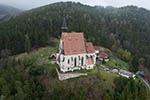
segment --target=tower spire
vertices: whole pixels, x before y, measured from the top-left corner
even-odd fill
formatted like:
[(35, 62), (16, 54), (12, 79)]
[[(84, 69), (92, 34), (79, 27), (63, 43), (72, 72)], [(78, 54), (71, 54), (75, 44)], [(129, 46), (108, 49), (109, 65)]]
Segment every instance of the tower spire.
[(66, 21), (66, 20), (65, 16), (64, 18), (61, 29), (62, 32), (67, 32), (68, 29)]

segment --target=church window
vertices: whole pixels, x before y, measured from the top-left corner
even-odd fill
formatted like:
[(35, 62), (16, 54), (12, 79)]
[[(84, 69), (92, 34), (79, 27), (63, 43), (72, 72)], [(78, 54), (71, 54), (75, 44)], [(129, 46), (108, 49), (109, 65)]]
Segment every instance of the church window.
[(89, 58), (87, 54), (86, 56), (87, 60)]
[(83, 67), (83, 64), (84, 58), (82, 57), (81, 64)]
[(65, 61), (65, 57), (63, 57), (63, 63)]
[(74, 66), (77, 66), (77, 59), (75, 57), (74, 62)]

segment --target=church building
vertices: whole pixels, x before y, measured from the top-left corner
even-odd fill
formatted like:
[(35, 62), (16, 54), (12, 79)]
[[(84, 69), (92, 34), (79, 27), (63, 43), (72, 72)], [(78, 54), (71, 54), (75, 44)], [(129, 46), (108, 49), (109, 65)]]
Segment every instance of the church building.
[(64, 72), (77, 70), (86, 69), (93, 69), (95, 64), (96, 64), (96, 55), (95, 50), (92, 43), (90, 42), (85, 42), (84, 39), (84, 33), (82, 32), (72, 32), (70, 33), (66, 32), (68, 28), (67, 27), (65, 20), (64, 18), (64, 22), (62, 28), (62, 32), (59, 46), (59, 50), (57, 54), (56, 55), (56, 59), (57, 63), (59, 66), (61, 71)]

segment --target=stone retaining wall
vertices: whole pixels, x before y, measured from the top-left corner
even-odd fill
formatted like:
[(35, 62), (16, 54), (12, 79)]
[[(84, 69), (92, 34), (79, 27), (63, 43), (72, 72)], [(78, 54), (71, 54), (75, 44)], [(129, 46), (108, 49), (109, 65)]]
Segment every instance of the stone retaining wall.
[(87, 76), (89, 74), (85, 73), (65, 73), (63, 74), (59, 73), (58, 69), (56, 67), (56, 69), (58, 76), (59, 80), (66, 80), (72, 78), (83, 76)]

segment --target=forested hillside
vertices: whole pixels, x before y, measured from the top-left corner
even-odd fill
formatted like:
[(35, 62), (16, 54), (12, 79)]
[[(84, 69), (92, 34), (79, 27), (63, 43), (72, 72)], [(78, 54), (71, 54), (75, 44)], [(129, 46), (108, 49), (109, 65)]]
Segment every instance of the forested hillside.
[(0, 4), (0, 19), (6, 16), (19, 13), (20, 12), (22, 11), (18, 9), (10, 6)]
[(25, 46), (25, 40), (29, 40), (32, 47), (39, 47), (47, 45), (50, 36), (51, 37), (60, 38), (60, 30), (64, 17), (66, 17), (69, 29), (69, 31), (83, 31), (87, 41), (92, 41), (96, 45), (101, 45), (116, 51), (116, 47), (117, 48), (121, 47), (128, 50), (133, 54), (145, 58), (146, 60), (145, 66), (149, 67), (150, 57), (150, 19), (149, 21), (150, 15), (150, 11), (143, 8), (139, 8), (134, 6), (130, 6), (119, 8), (107, 7), (105, 8), (100, 6), (92, 7), (78, 3), (66, 2), (67, 3), (60, 2), (62, 3), (58, 3), (52, 4), (42, 7), (25, 12), (18, 16), (13, 17), (8, 21), (6, 21), (0, 24), (0, 50), (6, 49), (12, 53), (10, 54), (15, 54), (20, 53), (26, 51)]
[(99, 48), (100, 46), (105, 47), (106, 51), (110, 57), (110, 62), (105, 64), (113, 68), (124, 68), (133, 72), (134, 74), (138, 69), (139, 65), (149, 68), (150, 62), (150, 16), (150, 11), (140, 8), (133, 6), (129, 6), (120, 8), (96, 6), (94, 7), (89, 6), (78, 3), (66, 2), (62, 2), (58, 3), (52, 4), (21, 13), (17, 15), (10, 17), (10, 19), (0, 23), (0, 100), (149, 100), (149, 91), (143, 83), (142, 81), (137, 78), (135, 80), (131, 79), (127, 79), (115, 74), (107, 72), (99, 66), (97, 66), (91, 70), (81, 70), (88, 73), (88, 77), (82, 77), (63, 81), (59, 81), (57, 76), (56, 69), (58, 65), (50, 63), (56, 59), (47, 59), (51, 54), (56, 52), (58, 48), (58, 44), (61, 33), (61, 27), (64, 17), (65, 17), (68, 25), (69, 31), (80, 31), (84, 32), (84, 37), (87, 39), (85, 40), (93, 42), (95, 46)]

